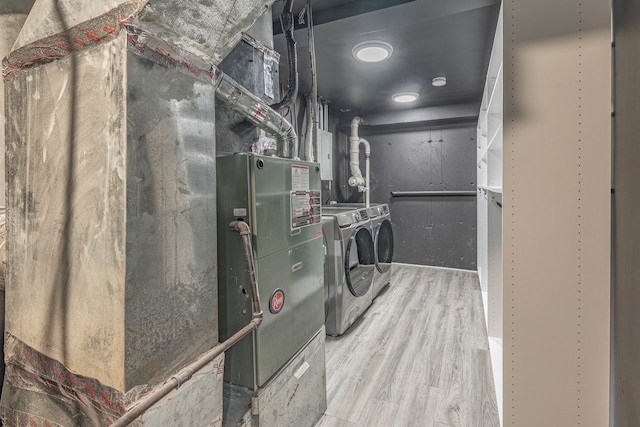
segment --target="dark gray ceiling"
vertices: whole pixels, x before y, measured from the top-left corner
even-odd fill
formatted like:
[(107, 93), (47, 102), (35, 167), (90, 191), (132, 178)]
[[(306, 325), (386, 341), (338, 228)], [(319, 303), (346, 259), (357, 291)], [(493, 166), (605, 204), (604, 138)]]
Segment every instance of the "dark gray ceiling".
[[(480, 103), (488, 61), (499, 10), (499, 0), (312, 0), (314, 15), (319, 17), (320, 24), (314, 22), (319, 95), (332, 102), (334, 108), (347, 109), (358, 113), (468, 103)], [(390, 59), (380, 63), (361, 63), (352, 56), (352, 47), (359, 42), (372, 39), (387, 41), (393, 45), (394, 51)], [(307, 30), (303, 28), (295, 31), (299, 59), (300, 93), (308, 93), (310, 89), (310, 74)], [(393, 94), (401, 91), (414, 91), (420, 94), (418, 101), (410, 104), (397, 104), (390, 99)], [(285, 56), (285, 44), (283, 34), (277, 34), (274, 41), (276, 50)], [(282, 9), (282, 1), (277, 1), (273, 7), (275, 29), (279, 32), (279, 15)], [(447, 86), (433, 87), (430, 80), (436, 76), (446, 76)], [(282, 58), (280, 70), (282, 82), (287, 79), (286, 59)], [(296, 14), (302, 9), (306, 1), (298, 0), (293, 4)]]

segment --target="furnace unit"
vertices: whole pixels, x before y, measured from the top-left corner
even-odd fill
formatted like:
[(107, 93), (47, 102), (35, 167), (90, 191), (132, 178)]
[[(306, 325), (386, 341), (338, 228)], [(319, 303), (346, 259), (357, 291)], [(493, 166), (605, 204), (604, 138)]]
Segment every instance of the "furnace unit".
[(320, 205), (320, 173), (318, 164), (295, 160), (240, 153), (217, 158), (219, 293), (220, 338), (224, 340), (249, 322), (252, 313), (249, 283), (240, 238), (227, 226), (231, 221), (240, 220), (248, 222), (253, 233), (254, 256), (261, 303), (264, 313), (264, 321), (257, 330), (226, 353), (225, 379), (231, 383), (255, 391), (264, 386), (300, 350), (318, 334), (324, 325), (323, 300), (323, 253)]

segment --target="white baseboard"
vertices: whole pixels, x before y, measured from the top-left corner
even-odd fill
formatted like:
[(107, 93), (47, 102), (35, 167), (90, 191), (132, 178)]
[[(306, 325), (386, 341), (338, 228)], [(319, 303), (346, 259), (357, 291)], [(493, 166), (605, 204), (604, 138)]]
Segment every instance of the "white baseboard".
[(413, 264), (401, 263), (393, 262), (392, 265), (400, 265), (407, 266), (420, 267), (437, 269), (444, 270), (448, 270), (465, 272), (470, 273), (476, 273), (477, 275), (477, 270), (472, 270), (453, 268), (437, 266), (433, 266), (423, 265)]

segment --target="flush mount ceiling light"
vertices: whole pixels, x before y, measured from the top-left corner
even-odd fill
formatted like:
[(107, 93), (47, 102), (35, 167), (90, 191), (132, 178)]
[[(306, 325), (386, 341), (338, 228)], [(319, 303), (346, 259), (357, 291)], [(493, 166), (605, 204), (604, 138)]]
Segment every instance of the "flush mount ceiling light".
[(432, 80), (432, 85), (438, 87), (446, 85), (447, 81), (446, 82), (446, 77), (438, 76), (439, 77), (434, 77)]
[(393, 101), (401, 103), (408, 103), (417, 100), (418, 96), (418, 94), (413, 92), (399, 92), (401, 93), (397, 93), (392, 96)]
[(367, 41), (356, 44), (353, 48), (352, 52), (355, 58), (364, 62), (378, 62), (383, 61), (389, 58), (393, 52), (393, 48), (389, 43), (381, 41)]

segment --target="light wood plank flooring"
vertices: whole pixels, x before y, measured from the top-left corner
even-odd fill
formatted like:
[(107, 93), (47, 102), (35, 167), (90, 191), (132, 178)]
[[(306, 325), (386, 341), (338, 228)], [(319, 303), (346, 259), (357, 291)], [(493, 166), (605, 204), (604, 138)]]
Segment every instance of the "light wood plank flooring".
[(317, 427), (392, 426), (448, 427), (490, 427), (499, 425), (480, 287), (476, 273), (416, 266), (393, 265), (391, 285), (375, 300), (365, 315), (340, 338), (327, 337), (326, 347), (328, 408)]

